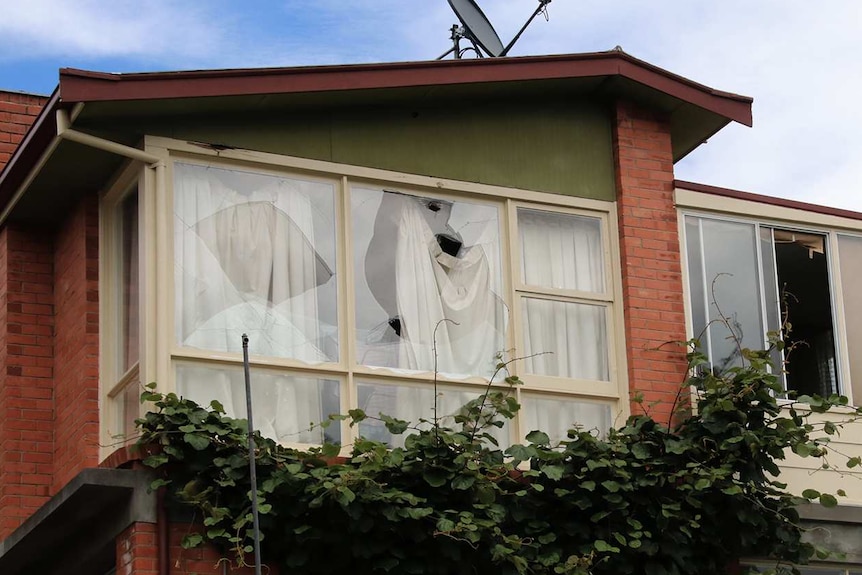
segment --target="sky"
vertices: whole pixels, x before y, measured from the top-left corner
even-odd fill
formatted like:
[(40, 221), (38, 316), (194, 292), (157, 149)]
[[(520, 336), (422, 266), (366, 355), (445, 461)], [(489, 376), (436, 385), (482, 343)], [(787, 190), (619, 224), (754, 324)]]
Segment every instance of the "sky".
[[(862, 0), (553, 0), (548, 6), (549, 21), (539, 16), (512, 51), (511, 56), (604, 51), (620, 46), (631, 55), (716, 89), (754, 97), (754, 128), (731, 124), (675, 166), (676, 178), (862, 211)], [(59, 67), (72, 67), (109, 72), (306, 65), (434, 59), (449, 47), (449, 28), (457, 21), (446, 0), (146, 0), (4, 0), (0, 22), (0, 89), (49, 94), (57, 84)], [(534, 0), (478, 0), (506, 44), (538, 5)]]

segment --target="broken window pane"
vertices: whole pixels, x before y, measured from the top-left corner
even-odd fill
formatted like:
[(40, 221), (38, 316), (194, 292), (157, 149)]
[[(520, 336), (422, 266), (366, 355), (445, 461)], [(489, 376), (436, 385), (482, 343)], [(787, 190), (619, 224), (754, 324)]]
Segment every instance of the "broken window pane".
[(311, 363), (337, 361), (339, 356), (336, 293), (335, 189), (332, 183), (178, 163), (174, 167), (176, 313), (176, 337), (180, 345), (200, 349), (231, 352), (241, 352), (241, 333), (249, 334), (251, 354), (297, 359)]
[(356, 307), (356, 361), (362, 365), (428, 372), (437, 371), (450, 377), (489, 376), (494, 372), (496, 354), (504, 352), (507, 314), (502, 290), (499, 208), (489, 205), (416, 196), (376, 189), (353, 189), (351, 193)]

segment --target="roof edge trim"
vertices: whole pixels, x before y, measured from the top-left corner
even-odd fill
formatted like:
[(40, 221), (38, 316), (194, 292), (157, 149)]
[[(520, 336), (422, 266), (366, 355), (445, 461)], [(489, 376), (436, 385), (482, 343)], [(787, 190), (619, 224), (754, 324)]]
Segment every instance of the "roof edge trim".
[(862, 213), (851, 210), (820, 205), (801, 201), (782, 198), (715, 186), (680, 180), (673, 180), (674, 187), (691, 191), (764, 204), (850, 219), (862, 220)]
[(66, 68), (60, 70), (60, 93), (64, 102), (85, 102), (252, 95), (406, 87), (589, 77), (620, 75), (747, 126), (752, 126), (752, 98), (713, 89), (650, 64), (619, 50), (603, 52), (541, 56), (318, 66), (113, 74)]

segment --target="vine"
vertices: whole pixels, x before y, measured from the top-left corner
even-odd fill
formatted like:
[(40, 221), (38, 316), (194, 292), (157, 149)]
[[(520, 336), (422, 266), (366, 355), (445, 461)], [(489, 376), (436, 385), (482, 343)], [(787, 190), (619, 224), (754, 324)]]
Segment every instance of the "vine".
[[(783, 392), (776, 376), (770, 373), (769, 351), (740, 350), (746, 361), (719, 374), (697, 369), (708, 362), (692, 340), (687, 354), (692, 375), (684, 387), (697, 386), (696, 409), (665, 426), (646, 414), (634, 416), (604, 437), (576, 427), (557, 445), (542, 430), (529, 432), (524, 443), (501, 449), (490, 431), (515, 414), (519, 407), (510, 393), (491, 390), (467, 404), (447, 427), (436, 415), (422, 430), (387, 415), (378, 416), (392, 434), (407, 433), (403, 448), (359, 438), (346, 459), (337, 458), (342, 447), (328, 444), (301, 452), (256, 436), (261, 528), (265, 561), (300, 575), (338, 572), (455, 575), (474, 573), (596, 575), (624, 573), (662, 575), (721, 573), (741, 557), (766, 556), (781, 564), (803, 564), (825, 552), (804, 541), (796, 507), (811, 500), (828, 507), (838, 504), (835, 495), (808, 489), (796, 497), (778, 479), (778, 463), (791, 451), (803, 457), (825, 457), (837, 425), (810, 421), (810, 416), (847, 403), (845, 397), (801, 397), (791, 404), (775, 399)], [(241, 565), (252, 549), (246, 421), (227, 417), (217, 401), (205, 408), (174, 394), (160, 394), (152, 383), (141, 397), (155, 407), (138, 422), (149, 455), (143, 462), (161, 474), (152, 487), (165, 487), (176, 505), (193, 507), (201, 519), (200, 528), (185, 538), (185, 547), (213, 543)], [(370, 417), (359, 409), (323, 424), (347, 420), (353, 426)], [(848, 458), (847, 467), (859, 466), (860, 458)], [(510, 375), (508, 385), (521, 383)]]

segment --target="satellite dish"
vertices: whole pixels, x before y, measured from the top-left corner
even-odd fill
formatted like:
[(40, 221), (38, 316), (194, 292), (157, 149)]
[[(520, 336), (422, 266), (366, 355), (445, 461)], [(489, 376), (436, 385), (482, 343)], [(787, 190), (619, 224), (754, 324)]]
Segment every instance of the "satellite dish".
[(464, 27), (467, 36), (493, 58), (500, 56), (504, 50), (504, 46), (493, 26), (474, 0), (448, 0), (451, 7)]
[[(454, 25), (451, 29), (451, 39), (453, 43), (453, 47), (436, 59), (441, 59), (453, 53), (455, 59), (460, 59), (466, 51), (471, 50), (480, 58), (484, 57), (483, 52), (491, 57), (505, 57), (526, 29), (539, 14), (544, 13), (547, 20), (547, 6), (552, 0), (539, 0), (539, 5), (509, 44), (504, 46), (492, 24), (474, 0), (448, 0), (450, 6), (463, 26)], [(473, 44), (472, 48), (460, 49), (460, 39), (467, 39)]]

